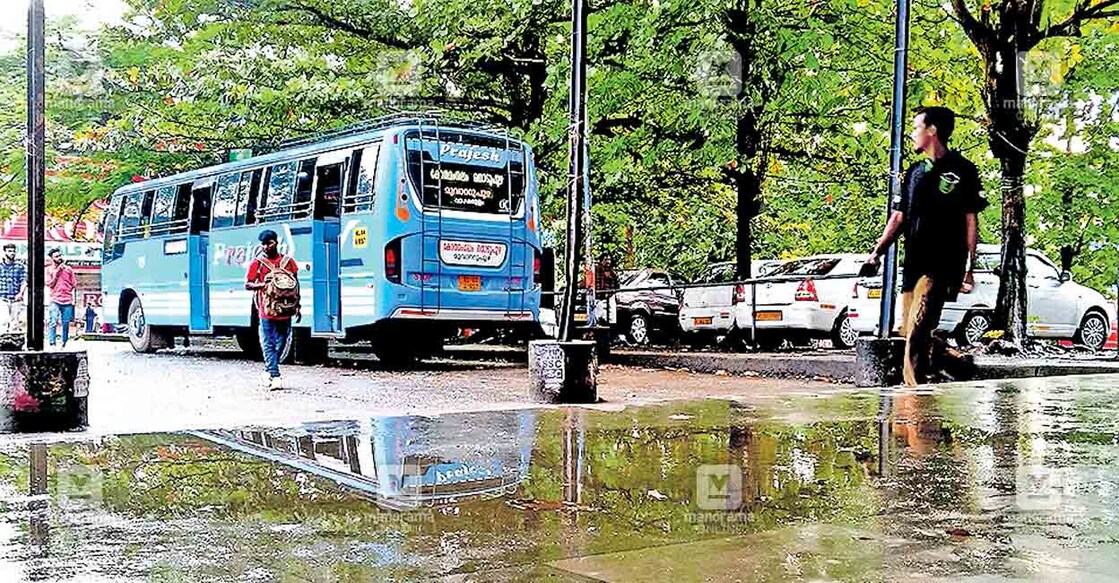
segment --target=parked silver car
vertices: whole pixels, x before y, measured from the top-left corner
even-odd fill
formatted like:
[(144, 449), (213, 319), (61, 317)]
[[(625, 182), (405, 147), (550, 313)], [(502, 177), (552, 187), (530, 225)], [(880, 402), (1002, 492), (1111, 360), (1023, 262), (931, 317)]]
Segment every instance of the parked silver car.
[[(1027, 285), (1027, 333), (1035, 338), (1070, 339), (1093, 350), (1098, 350), (1104, 346), (1116, 320), (1114, 306), (1099, 292), (1073, 282), (1068, 272), (1062, 273), (1056, 265), (1038, 251), (1030, 249), (1026, 251)], [(969, 294), (959, 293), (957, 300), (946, 304), (939, 328), (952, 334), (960, 346), (976, 344), (990, 328), (998, 291), (1001, 251), (998, 245), (980, 245), (978, 249), (974, 290)], [(881, 298), (881, 278), (862, 278), (856, 287), (849, 314), (852, 328), (859, 334), (877, 333)], [(900, 287), (899, 298), (895, 305), (895, 322), (901, 323)]]

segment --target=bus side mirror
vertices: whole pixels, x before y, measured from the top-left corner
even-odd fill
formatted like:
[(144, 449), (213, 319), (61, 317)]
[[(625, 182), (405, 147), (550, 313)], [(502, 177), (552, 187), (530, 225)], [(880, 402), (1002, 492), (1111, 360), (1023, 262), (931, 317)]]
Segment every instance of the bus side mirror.
[(1067, 271), (1062, 271), (1059, 277), (1060, 284), (1066, 283), (1072, 281), (1072, 276), (1071, 272)]

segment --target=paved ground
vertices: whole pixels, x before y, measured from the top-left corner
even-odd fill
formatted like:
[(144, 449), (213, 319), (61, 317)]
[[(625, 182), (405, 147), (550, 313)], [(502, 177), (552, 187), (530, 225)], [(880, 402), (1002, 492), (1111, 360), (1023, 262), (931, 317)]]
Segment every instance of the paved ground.
[[(257, 385), (261, 364), (241, 359), (239, 353), (211, 348), (178, 349), (151, 355), (134, 354), (126, 343), (91, 342), (73, 347), (89, 351), (91, 385), (89, 402), (90, 432), (100, 434), (225, 427), (249, 424), (283, 425), (303, 421), (352, 418), (376, 414), (426, 413), (517, 408), (535, 406), (528, 397), (528, 375), (524, 363), (445, 359), (423, 364), (420, 370), (402, 372), (385, 370), (373, 360), (346, 360), (334, 366), (284, 367), (287, 390), (269, 391)], [(849, 386), (819, 381), (766, 379), (737, 376), (701, 374), (658, 369), (626, 368), (609, 365), (602, 367), (599, 390), (601, 407), (608, 408), (667, 400), (710, 397), (759, 398), (793, 394), (825, 394), (850, 390)]]

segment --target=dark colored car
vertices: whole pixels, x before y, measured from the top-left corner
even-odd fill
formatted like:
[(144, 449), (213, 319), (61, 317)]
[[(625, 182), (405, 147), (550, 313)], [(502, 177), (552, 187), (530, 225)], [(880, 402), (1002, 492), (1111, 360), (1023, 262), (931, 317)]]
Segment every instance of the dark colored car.
[(610, 296), (607, 307), (608, 319), (615, 332), (624, 334), (631, 343), (641, 345), (648, 344), (652, 339), (669, 340), (680, 335), (678, 318), (682, 289), (678, 287), (686, 283), (683, 278), (664, 271), (652, 269), (621, 272), (618, 291)]

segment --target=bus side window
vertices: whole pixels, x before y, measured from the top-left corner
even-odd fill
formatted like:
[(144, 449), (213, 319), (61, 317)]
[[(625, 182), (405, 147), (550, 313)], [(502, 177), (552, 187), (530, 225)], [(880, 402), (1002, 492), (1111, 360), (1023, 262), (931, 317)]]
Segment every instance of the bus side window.
[[(151, 222), (154, 200), (155, 190), (151, 191), (145, 191), (142, 196), (142, 200), (140, 212), (140, 227), (147, 227)], [(144, 229), (144, 238), (148, 237), (149, 233), (147, 229)]]
[(218, 180), (217, 187), (213, 197), (212, 212), (212, 229), (218, 229), (233, 226), (238, 204), (238, 193), (240, 185), (240, 174), (228, 174), (221, 176)]
[(155, 194), (151, 221), (153, 234), (166, 234), (172, 232), (175, 226), (171, 223), (173, 219), (175, 203), (175, 188), (170, 186), (158, 189)]
[(375, 198), (375, 182), (380, 144), (372, 144), (361, 150), (354, 151), (353, 159), (353, 177), (352, 185), (347, 191), (347, 197), (344, 207), (344, 212), (367, 212), (372, 210)]
[(292, 218), (296, 219), (305, 218), (310, 215), (313, 201), (312, 195), (314, 172), (315, 172), (316, 158), (302, 160), (299, 164), (299, 169), (296, 179), (296, 190), (294, 202), (292, 209)]
[(102, 258), (103, 262), (112, 261), (121, 256), (120, 249), (117, 243), (117, 236), (121, 210), (125, 197), (118, 196), (112, 200), (107, 211), (103, 216), (103, 254)]
[(211, 203), (211, 196), (213, 188), (213, 184), (212, 179), (207, 179), (195, 183), (191, 195), (192, 205), (190, 234), (197, 234), (208, 231), (210, 225)]
[(141, 217), (141, 210), (143, 193), (136, 192), (125, 195), (121, 214), (120, 229), (119, 234), (120, 238), (126, 240), (140, 238), (142, 237)]
[(187, 183), (178, 185), (175, 199), (173, 219), (175, 226), (174, 232), (186, 232), (189, 226), (190, 210), (192, 187), (191, 183)]
[(255, 214), (258, 194), (261, 182), (262, 169), (252, 170), (241, 173), (240, 194), (238, 200), (235, 221), (235, 225), (240, 226), (253, 223)]
[(266, 193), (257, 213), (258, 222), (267, 222), (281, 220), (287, 220), (290, 216), (290, 206), (293, 200), (295, 183), (296, 165), (295, 161), (272, 166), (269, 170)]

